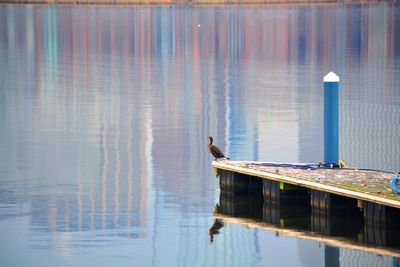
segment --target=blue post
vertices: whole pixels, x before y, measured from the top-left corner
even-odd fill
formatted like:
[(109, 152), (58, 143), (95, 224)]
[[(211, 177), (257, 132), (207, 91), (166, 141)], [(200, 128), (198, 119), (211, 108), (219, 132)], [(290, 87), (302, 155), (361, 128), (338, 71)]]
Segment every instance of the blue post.
[(339, 163), (339, 77), (333, 72), (329, 72), (324, 78), (324, 144), (324, 163)]

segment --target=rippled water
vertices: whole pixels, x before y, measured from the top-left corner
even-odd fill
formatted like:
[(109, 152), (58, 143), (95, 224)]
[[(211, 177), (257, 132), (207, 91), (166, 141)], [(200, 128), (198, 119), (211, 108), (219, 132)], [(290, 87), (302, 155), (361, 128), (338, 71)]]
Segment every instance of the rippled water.
[(212, 158), (206, 149), (207, 135), (212, 134), (217, 145), (233, 159), (291, 162), (318, 162), (323, 160), (322, 133), (322, 77), (333, 69), (340, 77), (340, 133), (341, 157), (351, 166), (399, 171), (400, 164), (400, 5), (391, 3), (307, 6), (165, 6), (161, 7), (109, 6), (60, 6), (0, 5), (0, 266), (7, 266), (368, 266), (389, 266), (398, 262), (392, 256), (346, 248), (312, 240), (276, 234), (273, 230), (246, 227), (241, 224), (225, 223), (211, 243), (208, 233), (215, 220), (213, 216), (214, 205), (219, 202), (219, 185), (211, 167)]

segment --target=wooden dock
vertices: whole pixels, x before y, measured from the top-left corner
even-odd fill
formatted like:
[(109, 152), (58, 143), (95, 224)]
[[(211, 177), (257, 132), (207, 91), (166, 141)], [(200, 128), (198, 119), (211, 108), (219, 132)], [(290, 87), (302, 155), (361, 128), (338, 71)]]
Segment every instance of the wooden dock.
[[(212, 166), (219, 170), (226, 171), (251, 177), (255, 177), (281, 183), (282, 190), (282, 183), (304, 188), (330, 193), (362, 201), (366, 201), (399, 209), (400, 207), (400, 195), (393, 193), (389, 185), (389, 180), (394, 177), (393, 173), (381, 171), (349, 168), (320, 168), (312, 169), (294, 168), (282, 166), (265, 166), (260, 162), (235, 161), (229, 160), (224, 160), (220, 161), (213, 161)], [(299, 164), (296, 166), (303, 166)]]
[(240, 161), (223, 160), (212, 163), (219, 178), (221, 190), (219, 202), (215, 209), (214, 216), (217, 220), (227, 223), (238, 223), (247, 227), (273, 231), (277, 234), (316, 241), (332, 246), (358, 250), (378, 254), (396, 257), (400, 257), (400, 203), (400, 195), (393, 193), (388, 182), (395, 176), (389, 172), (348, 168), (321, 168), (316, 165), (302, 164), (282, 164)]
[(220, 181), (221, 193), (233, 195), (261, 196), (265, 203), (275, 203), (292, 206), (297, 209), (296, 205), (309, 207), (313, 214), (327, 214), (331, 216), (341, 216), (345, 214), (358, 214), (369, 226), (383, 228), (387, 227), (400, 229), (400, 195), (392, 192), (389, 182), (395, 175), (389, 172), (382, 171), (348, 168), (322, 168), (307, 164), (283, 164), (241, 161), (224, 160), (220, 161), (213, 161), (212, 165), (215, 169)]

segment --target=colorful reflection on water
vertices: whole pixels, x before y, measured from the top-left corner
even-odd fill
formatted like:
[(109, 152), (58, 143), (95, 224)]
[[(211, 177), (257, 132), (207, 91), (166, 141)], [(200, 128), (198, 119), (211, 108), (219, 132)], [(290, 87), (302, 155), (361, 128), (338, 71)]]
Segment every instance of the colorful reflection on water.
[(219, 198), (218, 182), (210, 165), (212, 158), (206, 149), (207, 135), (213, 135), (217, 145), (233, 159), (291, 162), (319, 162), (323, 157), (322, 138), (322, 77), (332, 69), (341, 77), (341, 157), (351, 166), (399, 171), (400, 141), (400, 5), (391, 3), (372, 4), (305, 6), (165, 6), (161, 7), (107, 6), (56, 6), (0, 5), (0, 194), (0, 262), (6, 266), (64, 266), (69, 265), (128, 266), (306, 266), (337, 265), (389, 266), (396, 261), (388, 256), (329, 246), (310, 240), (276, 236), (273, 232), (260, 229), (247, 229), (239, 225), (225, 224), (211, 244), (207, 232), (214, 223), (213, 209)]

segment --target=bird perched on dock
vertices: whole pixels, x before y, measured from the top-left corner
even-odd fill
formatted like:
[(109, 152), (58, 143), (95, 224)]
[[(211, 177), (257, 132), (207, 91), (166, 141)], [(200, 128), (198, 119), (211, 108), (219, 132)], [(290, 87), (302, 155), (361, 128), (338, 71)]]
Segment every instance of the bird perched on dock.
[(208, 144), (208, 148), (211, 154), (214, 156), (215, 160), (223, 158), (225, 159), (229, 159), (229, 158), (225, 156), (217, 146), (213, 145), (213, 137), (209, 136), (208, 138), (209, 140)]

